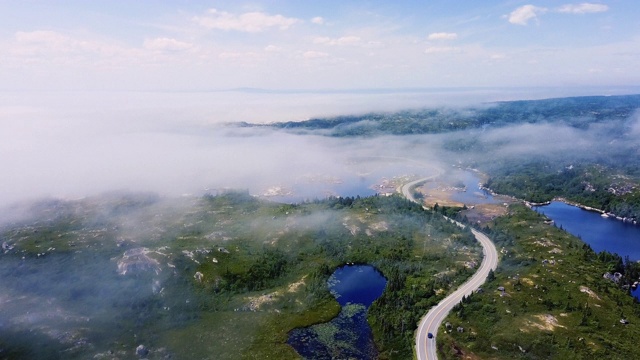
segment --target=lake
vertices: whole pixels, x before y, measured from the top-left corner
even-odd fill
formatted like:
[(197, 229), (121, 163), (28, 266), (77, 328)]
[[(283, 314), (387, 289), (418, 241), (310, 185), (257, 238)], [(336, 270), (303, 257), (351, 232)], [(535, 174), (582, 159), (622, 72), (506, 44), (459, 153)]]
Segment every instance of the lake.
[(375, 268), (368, 265), (347, 265), (337, 269), (329, 279), (328, 285), (331, 292), (342, 307), (340, 314), (329, 322), (292, 330), (289, 335), (288, 343), (305, 359), (375, 359), (378, 353), (374, 343), (371, 329), (366, 318), (367, 309), (377, 298), (381, 296), (386, 286), (386, 278)]
[[(561, 202), (555, 201), (550, 204), (545, 206), (534, 207), (535, 210), (554, 220), (557, 226), (578, 237), (591, 246), (594, 251), (600, 252), (605, 250), (612, 253), (616, 253), (623, 257), (628, 256), (631, 260), (636, 261), (640, 260), (640, 226), (635, 225), (614, 219), (602, 217), (598, 212), (589, 211)], [(633, 292), (635, 297), (640, 299), (640, 291), (637, 290)]]

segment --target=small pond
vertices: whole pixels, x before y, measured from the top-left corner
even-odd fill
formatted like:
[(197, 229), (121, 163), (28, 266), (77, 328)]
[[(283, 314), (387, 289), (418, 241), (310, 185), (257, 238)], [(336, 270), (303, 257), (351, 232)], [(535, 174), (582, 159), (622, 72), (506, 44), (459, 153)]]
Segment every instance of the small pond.
[(330, 290), (342, 307), (340, 314), (329, 322), (296, 329), (290, 332), (288, 342), (304, 359), (372, 359), (377, 357), (377, 350), (374, 343), (371, 329), (366, 318), (367, 308), (383, 293), (387, 282), (383, 275), (374, 267), (367, 265), (347, 265), (337, 269), (329, 279), (328, 284)]

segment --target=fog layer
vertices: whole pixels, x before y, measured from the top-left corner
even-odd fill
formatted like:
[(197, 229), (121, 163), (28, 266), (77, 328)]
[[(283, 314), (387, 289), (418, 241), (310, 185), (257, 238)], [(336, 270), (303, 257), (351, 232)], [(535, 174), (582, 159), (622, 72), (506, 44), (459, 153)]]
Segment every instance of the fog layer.
[[(235, 122), (262, 123), (303, 120), (307, 118), (435, 106), (455, 107), (498, 100), (511, 100), (519, 96), (531, 98), (565, 94), (557, 91), (507, 91), (485, 89), (460, 91), (414, 91), (359, 93), (277, 93), (245, 92), (173, 93), (0, 93), (0, 165), (4, 172), (0, 180), (0, 206), (45, 196), (75, 198), (113, 190), (150, 191), (173, 196), (188, 193), (196, 195), (225, 187), (247, 189), (257, 195), (273, 187), (289, 188), (315, 182), (337, 182), (347, 177), (372, 175), (376, 177), (398, 175), (423, 168), (432, 173), (434, 168), (448, 168), (450, 164), (471, 159), (475, 161), (498, 161), (504, 157), (564, 154), (571, 152), (581, 155), (596, 153), (613, 141), (629, 149), (637, 148), (638, 115), (628, 121), (622, 130), (618, 124), (603, 123), (583, 129), (544, 123), (434, 135), (358, 138), (333, 138), (310, 134), (299, 136), (263, 128), (237, 128), (223, 125)], [(407, 166), (383, 172), (381, 168), (400, 164)], [(466, 151), (457, 151), (460, 143)]]
[[(246, 188), (257, 193), (268, 187), (289, 184), (302, 178), (315, 178), (328, 175), (340, 177), (352, 172), (353, 156), (393, 155), (399, 145), (385, 144), (381, 153), (377, 141), (366, 141), (363, 145), (354, 140), (340, 140), (311, 136), (300, 137), (268, 130), (229, 128), (222, 124), (241, 121), (260, 122), (302, 119), (323, 114), (416, 106), (421, 102), (414, 93), (391, 97), (386, 95), (320, 94), (249, 94), (228, 92), (203, 94), (125, 93), (5, 93), (0, 98), (0, 165), (4, 172), (0, 180), (0, 206), (45, 196), (73, 198), (114, 190), (151, 191), (172, 196), (188, 193), (197, 194), (221, 187)], [(356, 169), (365, 172), (369, 169)]]

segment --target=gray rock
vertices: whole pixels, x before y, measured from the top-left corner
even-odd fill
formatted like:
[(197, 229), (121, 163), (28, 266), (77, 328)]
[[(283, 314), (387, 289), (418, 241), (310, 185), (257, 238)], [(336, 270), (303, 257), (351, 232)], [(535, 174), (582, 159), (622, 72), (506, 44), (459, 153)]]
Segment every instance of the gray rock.
[(142, 358), (146, 357), (147, 354), (148, 356), (149, 351), (145, 346), (141, 344), (142, 345), (137, 346), (136, 351), (136, 355), (137, 355)]

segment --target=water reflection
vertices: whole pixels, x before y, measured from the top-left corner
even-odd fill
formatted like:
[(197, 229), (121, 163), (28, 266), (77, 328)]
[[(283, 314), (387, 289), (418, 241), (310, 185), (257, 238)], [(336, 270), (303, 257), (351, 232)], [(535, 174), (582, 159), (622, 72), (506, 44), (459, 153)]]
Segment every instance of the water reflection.
[[(545, 215), (554, 221), (557, 227), (561, 227), (568, 232), (580, 238), (586, 243), (590, 245), (593, 250), (597, 252), (606, 251), (618, 254), (623, 257), (628, 256), (632, 261), (636, 261), (640, 260), (640, 227), (611, 218), (604, 218), (598, 212), (589, 211), (561, 202), (554, 201), (550, 204), (545, 206), (534, 207), (535, 210)], [(636, 298), (640, 299), (640, 290), (636, 289), (633, 294)]]
[(342, 267), (336, 270), (329, 280), (328, 286), (342, 307), (340, 314), (329, 322), (304, 328), (294, 329), (290, 334), (288, 342), (304, 359), (375, 359), (378, 353), (374, 343), (371, 329), (366, 318), (367, 309), (383, 292), (386, 285), (386, 280), (378, 270), (371, 266), (365, 265), (352, 265)]

